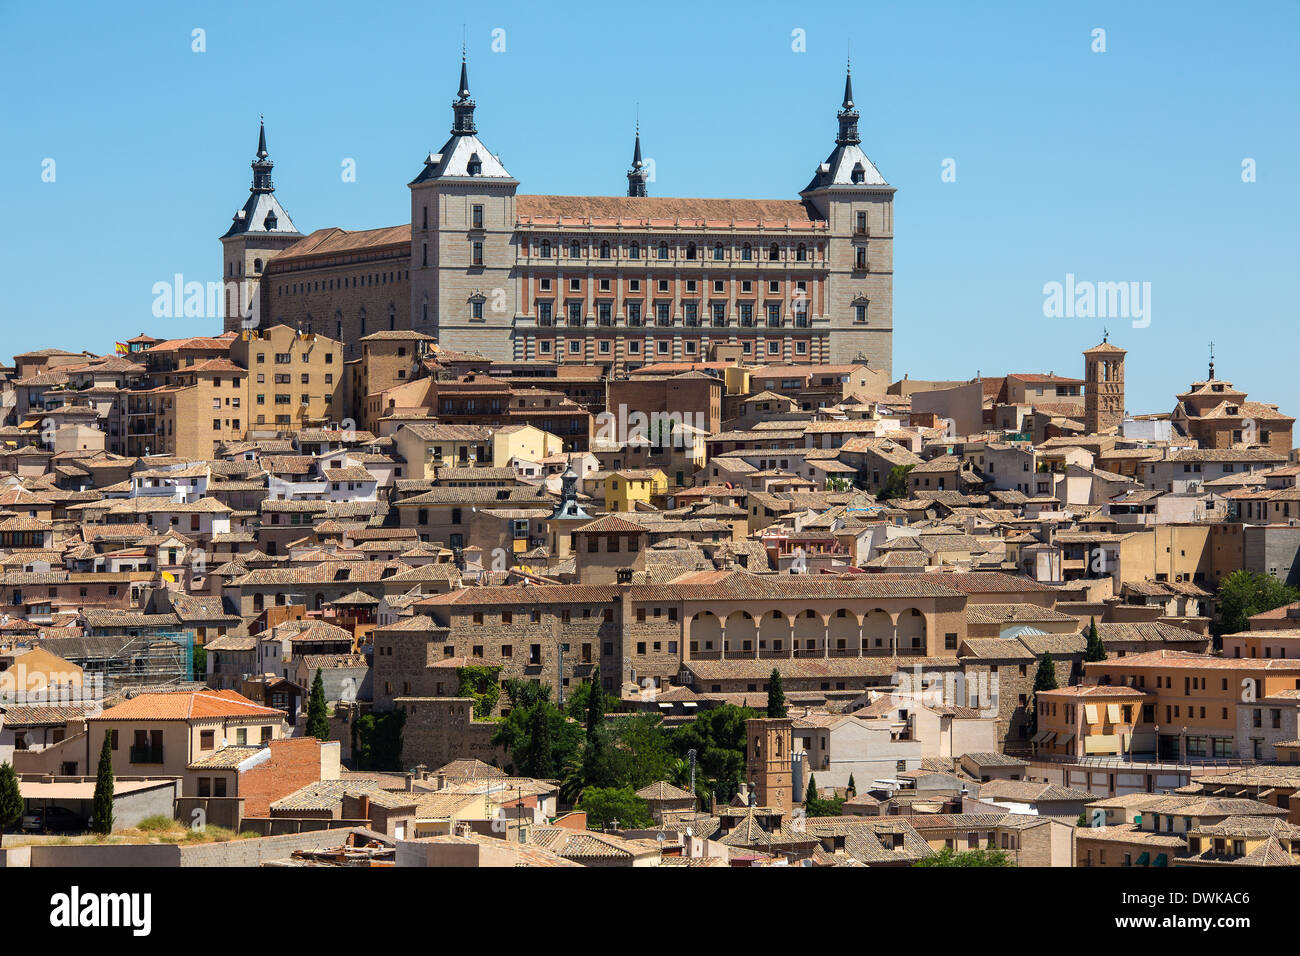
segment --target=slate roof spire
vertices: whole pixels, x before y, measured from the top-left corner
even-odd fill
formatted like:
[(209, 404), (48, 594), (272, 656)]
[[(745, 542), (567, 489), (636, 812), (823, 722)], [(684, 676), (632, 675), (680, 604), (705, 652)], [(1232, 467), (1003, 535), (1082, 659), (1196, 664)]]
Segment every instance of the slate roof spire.
[(628, 197), (647, 197), (647, 185), (649, 178), (649, 171), (642, 159), (638, 119), (636, 127), (634, 153), (631, 168), (627, 174), (628, 182)]
[(463, 46), (462, 53), (462, 59), (457, 99), (453, 102), (454, 124), (451, 132), (453, 136), (471, 135), (476, 133), (474, 118), (475, 103), (471, 96), (468, 83), (466, 54)]
[(274, 165), (269, 159), (269, 154), (267, 149), (264, 119), (260, 119), (259, 136), (256, 158), (252, 163), (253, 175), (252, 192), (257, 193), (270, 193), (275, 191), (271, 176), (271, 172)]

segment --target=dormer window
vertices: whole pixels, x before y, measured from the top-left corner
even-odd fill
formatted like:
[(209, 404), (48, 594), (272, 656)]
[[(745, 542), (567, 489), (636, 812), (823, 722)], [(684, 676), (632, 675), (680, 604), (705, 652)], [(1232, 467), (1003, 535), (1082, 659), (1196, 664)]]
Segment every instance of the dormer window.
[(865, 181), (865, 170), (861, 163), (856, 163), (851, 173), (851, 182), (854, 184), (863, 184)]
[(467, 165), (467, 173), (471, 176), (481, 175), (482, 171), (482, 165), (480, 157), (477, 153), (472, 153)]
[(278, 225), (278, 218), (273, 211), (268, 211), (264, 219), (264, 228), (268, 231), (272, 231), (276, 229)]

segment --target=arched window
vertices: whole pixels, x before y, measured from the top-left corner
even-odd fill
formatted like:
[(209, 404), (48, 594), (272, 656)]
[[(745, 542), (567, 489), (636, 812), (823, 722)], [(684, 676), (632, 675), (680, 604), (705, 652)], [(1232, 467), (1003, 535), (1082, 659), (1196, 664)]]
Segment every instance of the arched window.
[(742, 261), (751, 261), (752, 257), (752, 248), (750, 243), (747, 242), (742, 245), (741, 252), (741, 257)]
[(715, 244), (713, 251), (713, 259), (716, 261), (722, 261), (724, 258), (724, 248), (721, 242)]
[(778, 244), (774, 242), (769, 246), (768, 257), (769, 261), (778, 261), (780, 252)]
[(696, 247), (694, 242), (688, 242), (686, 249), (686, 260), (692, 260), (696, 259)]
[(254, 274), (261, 274), (263, 270), (263, 265), (262, 260), (259, 258), (254, 260)]
[(573, 240), (570, 242), (569, 253), (569, 257), (573, 259), (580, 257), (580, 244), (578, 240)]
[(668, 243), (660, 241), (658, 248), (658, 258), (661, 260), (666, 260), (669, 258), (668, 251)]
[(600, 249), (600, 259), (607, 259), (611, 258), (611, 249), (609, 241), (602, 241)]
[(542, 240), (540, 248), (540, 257), (549, 259), (551, 256), (551, 245), (549, 240)]
[(389, 310), (389, 330), (391, 331), (395, 330), (395, 320), (396, 312), (395, 305), (390, 303)]
[(640, 258), (640, 250), (639, 243), (633, 241), (629, 247), (629, 258), (635, 260)]
[(796, 261), (807, 261), (807, 249), (805, 243), (800, 243), (797, 245), (796, 256)]

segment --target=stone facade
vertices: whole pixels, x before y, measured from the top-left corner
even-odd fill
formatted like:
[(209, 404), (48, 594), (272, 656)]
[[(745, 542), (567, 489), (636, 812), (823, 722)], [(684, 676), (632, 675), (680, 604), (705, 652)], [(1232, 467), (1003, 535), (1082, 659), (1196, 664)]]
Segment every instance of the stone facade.
[[(442, 347), (504, 360), (591, 364), (626, 370), (662, 360), (694, 360), (723, 347), (752, 363), (860, 363), (892, 376), (893, 189), (860, 150), (850, 83), (846, 88), (835, 149), (796, 200), (727, 200), (650, 197), (640, 187), (627, 197), (517, 195), (518, 183), (479, 139), (463, 64), (451, 137), (410, 184), (410, 223), (362, 232), (323, 228), (282, 248), (283, 236), (227, 239), (224, 264), (237, 279), (250, 268), (260, 280), (261, 320), (332, 335), (344, 342), (347, 359), (357, 358), (360, 339), (374, 331), (413, 330), (434, 336)], [(226, 329), (238, 329), (240, 315), (227, 315)]]

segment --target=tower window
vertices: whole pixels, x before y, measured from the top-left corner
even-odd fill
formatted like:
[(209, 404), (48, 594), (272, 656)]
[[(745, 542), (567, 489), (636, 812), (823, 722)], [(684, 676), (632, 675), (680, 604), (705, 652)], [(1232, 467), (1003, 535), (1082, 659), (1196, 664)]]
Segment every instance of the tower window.
[(602, 241), (600, 249), (600, 259), (611, 259), (611, 249), (609, 241)]
[(658, 258), (661, 260), (666, 260), (669, 258), (668, 251), (668, 244), (665, 242), (660, 242), (658, 248)]
[(696, 260), (696, 245), (692, 242), (687, 244), (685, 258), (688, 260)]
[(768, 257), (769, 261), (777, 261), (779, 258), (780, 251), (777, 243), (772, 243), (769, 248)]
[(634, 260), (639, 259), (640, 248), (638, 242), (632, 242), (629, 247), (629, 258)]
[(724, 248), (722, 243), (716, 243), (713, 252), (713, 257), (715, 261), (722, 261), (724, 258)]
[(807, 252), (806, 245), (802, 243), (799, 243), (796, 251), (796, 261), (807, 261)]
[(542, 240), (540, 248), (540, 257), (549, 259), (551, 256), (551, 243), (547, 240)]
[(741, 257), (742, 261), (752, 261), (752, 248), (750, 243), (743, 243), (741, 250)]
[(569, 257), (572, 258), (578, 258), (580, 255), (580, 244), (576, 239), (570, 242)]
[(484, 225), (484, 213), (482, 204), (475, 204), (472, 208), (472, 228), (479, 230), (483, 229)]

